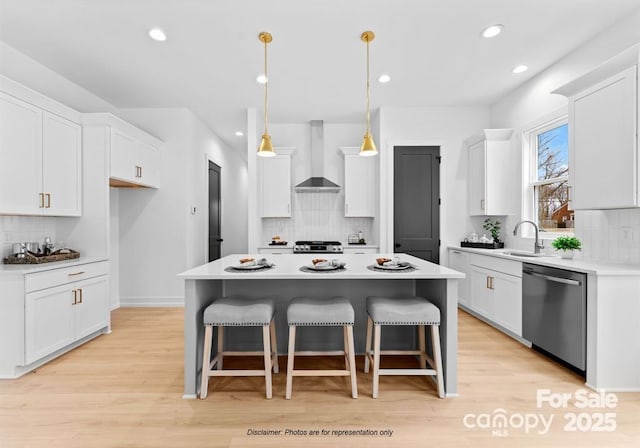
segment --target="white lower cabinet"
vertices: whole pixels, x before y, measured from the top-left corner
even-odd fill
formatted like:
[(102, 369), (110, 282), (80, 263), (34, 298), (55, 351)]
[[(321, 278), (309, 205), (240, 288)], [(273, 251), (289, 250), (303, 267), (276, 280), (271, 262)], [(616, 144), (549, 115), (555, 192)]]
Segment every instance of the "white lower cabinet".
[(466, 274), (468, 279), (459, 281), (459, 303), (464, 308), (492, 323), (501, 329), (505, 329), (518, 336), (522, 337), (522, 262), (473, 253), (451, 248), (449, 252), (449, 266), (453, 269)]
[(7, 300), (0, 301), (0, 374), (0, 378), (15, 378), (84, 342), (88, 337), (109, 331), (110, 321), (108, 261), (98, 261), (89, 263), (29, 272), (29, 268), (16, 274), (0, 276), (0, 289)]

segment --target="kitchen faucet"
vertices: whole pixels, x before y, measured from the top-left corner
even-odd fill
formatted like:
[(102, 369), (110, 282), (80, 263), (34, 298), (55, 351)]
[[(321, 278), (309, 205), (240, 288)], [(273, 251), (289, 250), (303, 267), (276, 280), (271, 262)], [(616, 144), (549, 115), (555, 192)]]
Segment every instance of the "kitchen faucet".
[(513, 233), (514, 236), (517, 236), (517, 232), (521, 224), (525, 223), (529, 223), (533, 225), (535, 230), (535, 234), (534, 253), (539, 254), (541, 249), (545, 247), (539, 242), (539, 230), (538, 226), (535, 222), (528, 220), (522, 220), (516, 224)]

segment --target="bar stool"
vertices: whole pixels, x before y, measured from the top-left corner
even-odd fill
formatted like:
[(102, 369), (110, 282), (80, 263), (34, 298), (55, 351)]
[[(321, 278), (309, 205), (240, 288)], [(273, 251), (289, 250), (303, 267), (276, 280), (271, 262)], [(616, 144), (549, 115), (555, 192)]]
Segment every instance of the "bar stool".
[[(433, 303), (422, 297), (409, 296), (396, 298), (380, 297), (367, 297), (366, 306), (368, 315), (364, 372), (368, 373), (370, 363), (373, 363), (373, 398), (378, 398), (379, 380), (379, 375), (419, 375), (436, 376), (438, 397), (443, 398), (444, 394), (440, 340), (439, 333), (440, 311)], [(387, 325), (418, 325), (419, 350), (380, 350), (381, 334), (381, 327)], [(405, 355), (412, 354), (420, 356), (420, 368), (406, 369), (380, 369), (380, 355)], [(425, 348), (425, 332), (428, 325), (431, 329), (433, 360), (427, 355)], [(371, 340), (373, 328), (373, 350), (371, 350), (372, 340)], [(427, 361), (432, 368), (427, 368)]]
[[(292, 376), (350, 376), (351, 381), (352, 397), (357, 399), (357, 386), (353, 330), (355, 310), (345, 297), (335, 297), (327, 299), (315, 299), (304, 297), (299, 297), (291, 300), (287, 308), (287, 317), (289, 328), (288, 355), (286, 387), (286, 399), (291, 399), (292, 391)], [(295, 351), (296, 329), (299, 326), (343, 326), (344, 350), (332, 351)], [(344, 355), (345, 361), (345, 369), (335, 370), (294, 370), (294, 356), (314, 356), (316, 355)]]
[[(278, 373), (277, 345), (274, 319), (275, 309), (273, 300), (264, 298), (252, 299), (233, 297), (224, 297), (215, 301), (205, 309), (203, 319), (205, 327), (202, 378), (200, 396), (201, 400), (207, 398), (209, 377), (218, 376), (265, 376), (266, 394), (267, 399), (272, 399), (272, 382), (271, 369), (273, 368), (274, 373)], [(224, 330), (225, 326), (261, 326), (263, 335), (263, 351), (224, 351)], [(223, 370), (223, 360), (225, 356), (256, 356), (261, 354), (264, 358), (264, 370)], [(211, 350), (214, 326), (218, 328), (217, 354), (211, 362)]]

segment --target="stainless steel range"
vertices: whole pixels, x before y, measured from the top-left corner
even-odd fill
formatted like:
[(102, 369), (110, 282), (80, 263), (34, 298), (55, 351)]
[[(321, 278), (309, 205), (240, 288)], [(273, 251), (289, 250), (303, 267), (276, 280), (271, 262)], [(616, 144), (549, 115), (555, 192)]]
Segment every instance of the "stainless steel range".
[(293, 250), (293, 254), (312, 254), (317, 253), (322, 254), (326, 254), (330, 253), (335, 254), (342, 254), (343, 252), (342, 244), (337, 241), (296, 241)]

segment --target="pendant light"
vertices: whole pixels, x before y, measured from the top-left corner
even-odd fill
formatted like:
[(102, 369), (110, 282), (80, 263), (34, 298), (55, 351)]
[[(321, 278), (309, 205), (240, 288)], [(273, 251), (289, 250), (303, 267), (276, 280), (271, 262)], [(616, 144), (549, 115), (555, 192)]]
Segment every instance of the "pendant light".
[(362, 145), (360, 149), (359, 155), (364, 156), (372, 156), (377, 155), (378, 152), (374, 141), (370, 131), (370, 81), (369, 58), (369, 43), (374, 40), (375, 34), (371, 31), (366, 31), (361, 34), (361, 40), (366, 43), (367, 78), (366, 83), (366, 95), (367, 99), (366, 118), (367, 126)]
[(264, 131), (260, 145), (257, 152), (258, 156), (267, 157), (276, 156), (271, 140), (271, 137), (268, 133), (268, 83), (269, 81), (267, 71), (267, 46), (272, 40), (272, 35), (267, 32), (261, 32), (259, 35), (259, 40), (264, 43), (264, 74), (265, 78), (264, 87)]

